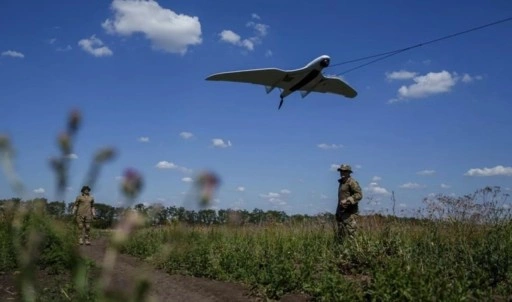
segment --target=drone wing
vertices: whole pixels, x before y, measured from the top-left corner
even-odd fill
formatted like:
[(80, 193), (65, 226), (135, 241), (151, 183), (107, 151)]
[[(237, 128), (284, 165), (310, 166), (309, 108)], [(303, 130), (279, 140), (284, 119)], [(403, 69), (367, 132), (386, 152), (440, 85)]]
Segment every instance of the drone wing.
[(206, 80), (215, 81), (226, 81), (248, 83), (267, 86), (268, 87), (277, 87), (284, 88), (286, 85), (286, 83), (291, 81), (298, 76), (301, 72), (293, 71), (287, 71), (279, 69), (273, 68), (267, 68), (263, 69), (257, 69), (234, 71), (230, 72), (226, 72), (214, 74), (206, 78)]
[(330, 93), (342, 95), (348, 98), (353, 98), (357, 96), (357, 92), (350, 86), (338, 77), (333, 77), (326, 76), (310, 91), (325, 93)]

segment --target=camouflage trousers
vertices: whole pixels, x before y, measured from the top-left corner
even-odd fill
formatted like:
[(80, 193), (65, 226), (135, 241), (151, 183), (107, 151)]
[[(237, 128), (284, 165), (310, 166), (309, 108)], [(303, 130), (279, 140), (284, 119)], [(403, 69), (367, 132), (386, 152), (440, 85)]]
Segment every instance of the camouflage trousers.
[(357, 230), (357, 219), (359, 215), (356, 213), (350, 213), (344, 212), (338, 209), (336, 213), (337, 228), (336, 232), (336, 236), (338, 241), (342, 241), (347, 238), (353, 239)]
[(77, 215), (76, 219), (80, 233), (79, 236), (80, 239), (89, 240), (90, 236), (91, 221), (92, 219), (88, 217), (79, 215)]

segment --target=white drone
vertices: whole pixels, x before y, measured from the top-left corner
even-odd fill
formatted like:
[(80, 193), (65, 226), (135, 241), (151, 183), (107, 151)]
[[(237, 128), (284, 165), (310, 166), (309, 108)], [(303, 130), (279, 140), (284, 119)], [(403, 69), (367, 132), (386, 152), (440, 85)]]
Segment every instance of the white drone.
[(206, 80), (217, 81), (226, 81), (256, 84), (265, 86), (267, 94), (271, 92), (274, 88), (278, 87), (281, 92), (280, 96), (281, 100), (278, 109), (282, 106), (284, 98), (296, 91), (300, 91), (302, 98), (306, 97), (310, 92), (331, 93), (341, 95), (351, 99), (357, 96), (357, 92), (345, 82), (338, 77), (332, 76), (324, 76), (321, 72), (324, 68), (328, 67), (330, 62), (330, 57), (326, 55), (322, 55), (312, 61), (302, 68), (293, 70), (283, 70), (275, 68), (253, 69), (219, 73), (207, 77)]

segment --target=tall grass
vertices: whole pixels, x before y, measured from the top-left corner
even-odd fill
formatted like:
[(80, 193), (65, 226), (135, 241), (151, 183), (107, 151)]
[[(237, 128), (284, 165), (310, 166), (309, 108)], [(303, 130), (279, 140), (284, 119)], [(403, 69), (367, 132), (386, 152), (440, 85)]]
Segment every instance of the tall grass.
[(321, 301), (356, 301), (360, 300), (381, 301), (446, 301), (475, 299), (479, 300), (510, 296), (512, 292), (512, 224), (508, 222), (491, 226), (477, 225), (467, 225), (461, 222), (431, 222), (414, 223), (395, 219), (391, 219), (377, 224), (366, 223), (354, 240), (337, 243), (330, 228), (317, 224), (286, 224), (258, 227), (252, 226), (232, 227), (228, 226), (188, 227), (177, 225), (159, 228), (151, 228), (138, 231), (123, 248), (124, 252), (149, 260), (170, 272), (241, 282), (252, 286), (256, 293), (275, 299), (292, 292), (306, 293)]
[[(44, 205), (36, 202), (28, 204), (13, 203), (2, 203), (0, 210), (0, 271), (12, 274), (16, 283), (21, 301), (57, 301), (73, 299), (77, 301), (93, 301), (94, 293), (88, 289), (88, 280), (91, 263), (80, 256), (76, 244), (75, 230), (73, 226), (63, 221), (54, 220), (44, 212)], [(44, 272), (45, 276), (50, 276), (56, 281), (50, 284), (45, 280), (38, 279), (39, 272)]]
[[(81, 256), (77, 244), (77, 231), (74, 221), (59, 220), (47, 215), (45, 200), (35, 200), (31, 202), (22, 202), (20, 197), (7, 201), (1, 201), (0, 206), (0, 273), (7, 273), (15, 278), (20, 301), (124, 301), (125, 293), (107, 291), (112, 277), (112, 272), (118, 253), (118, 245), (125, 241), (133, 229), (139, 225), (142, 218), (136, 213), (127, 211), (117, 223), (107, 249), (104, 261), (95, 271), (95, 281), (90, 283), (92, 263)], [(81, 113), (75, 109), (68, 117), (65, 130), (56, 137), (60, 153), (59, 156), (51, 158), (50, 164), (55, 174), (58, 198), (63, 197), (69, 182), (70, 159), (74, 148), (75, 139), (82, 119)], [(15, 168), (15, 149), (9, 136), (0, 133), (0, 164), (14, 192), (21, 197), (27, 196), (26, 188)], [(135, 169), (125, 169), (120, 188), (129, 206), (142, 190), (143, 183), (141, 175)], [(97, 182), (102, 166), (116, 156), (115, 148), (105, 147), (96, 152), (86, 174), (85, 183), (91, 187)], [(142, 301), (147, 298), (148, 288), (140, 285), (146, 284), (146, 278), (138, 281), (134, 289), (128, 295)], [(50, 288), (45, 288), (42, 284), (49, 280), (39, 280), (38, 275), (42, 271), (55, 277), (53, 283), (48, 284)]]

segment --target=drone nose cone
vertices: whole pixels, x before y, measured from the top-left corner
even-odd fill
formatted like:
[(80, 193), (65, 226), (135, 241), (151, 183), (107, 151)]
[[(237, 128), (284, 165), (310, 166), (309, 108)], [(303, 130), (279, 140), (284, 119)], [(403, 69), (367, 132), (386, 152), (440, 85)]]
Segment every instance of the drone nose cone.
[(330, 63), (330, 59), (326, 58), (325, 58), (321, 60), (320, 64), (323, 68), (328, 67)]

